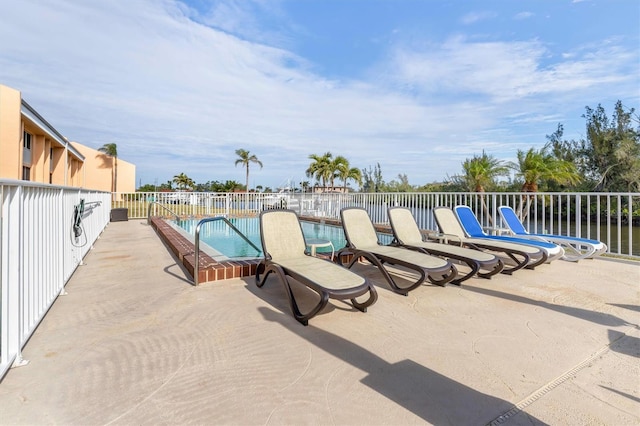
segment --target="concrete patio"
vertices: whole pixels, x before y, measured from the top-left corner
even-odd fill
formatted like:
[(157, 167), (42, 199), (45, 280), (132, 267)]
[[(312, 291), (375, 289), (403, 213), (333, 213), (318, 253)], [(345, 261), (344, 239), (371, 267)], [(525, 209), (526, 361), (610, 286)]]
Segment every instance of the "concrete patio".
[(195, 287), (146, 221), (111, 222), (66, 287), (68, 295), (59, 297), (22, 352), (30, 364), (10, 370), (0, 385), (0, 423), (9, 425), (62, 424), (76, 425), (273, 424), (331, 424), (540, 425), (640, 425), (640, 263), (605, 260), (555, 263), (509, 275), (499, 275), (490, 280), (472, 278), (462, 287), (425, 285), (404, 297), (391, 292), (379, 273), (367, 263), (353, 268), (376, 283), (380, 300), (364, 314), (343, 303), (331, 301), (328, 308), (304, 327), (292, 318), (282, 287), (273, 276), (263, 289), (257, 289), (252, 279), (221, 280)]

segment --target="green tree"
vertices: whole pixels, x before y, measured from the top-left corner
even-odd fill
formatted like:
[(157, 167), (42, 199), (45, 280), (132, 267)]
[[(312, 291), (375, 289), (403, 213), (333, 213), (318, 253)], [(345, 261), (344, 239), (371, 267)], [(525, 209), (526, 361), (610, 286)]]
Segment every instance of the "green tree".
[(135, 191), (138, 192), (155, 192), (156, 190), (156, 186), (152, 184), (146, 184), (141, 186)]
[(362, 169), (362, 173), (363, 181), (362, 187), (364, 192), (380, 192), (383, 190), (384, 182), (382, 173), (381, 168), (378, 162), (373, 169), (370, 165), (368, 169)]
[(623, 191), (635, 192), (640, 190), (640, 127), (633, 128), (634, 108), (627, 111), (619, 100), (615, 106), (613, 117), (610, 121), (605, 110), (600, 104), (596, 109), (586, 108), (586, 112), (583, 116), (586, 120), (587, 139), (582, 141), (582, 150), (585, 172), (591, 180), (593, 189), (606, 192)]
[(303, 193), (308, 191), (311, 185), (309, 181), (302, 181), (299, 183)]
[(573, 163), (577, 166), (580, 161), (581, 149), (580, 143), (573, 140), (571, 141), (563, 140), (564, 130), (563, 125), (559, 123), (555, 132), (550, 135), (546, 135), (547, 142), (546, 147), (549, 152), (557, 159), (568, 161)]
[(263, 165), (262, 163), (255, 155), (251, 155), (249, 151), (243, 149), (239, 149), (235, 151), (239, 158), (235, 160), (235, 165), (242, 164), (246, 169), (246, 184), (245, 188), (248, 193), (249, 187), (249, 169), (250, 163), (257, 163), (262, 169)]
[(414, 187), (410, 184), (408, 178), (406, 174), (397, 174), (398, 181), (392, 180), (387, 184), (385, 189), (390, 192), (410, 192), (414, 191)]
[(112, 179), (111, 186), (112, 192), (117, 192), (117, 178), (118, 158), (117, 145), (114, 143), (107, 143), (98, 149), (99, 152), (101, 152), (107, 156), (114, 158), (114, 168), (112, 171)]
[(467, 159), (462, 163), (463, 175), (454, 177), (454, 180), (458, 180), (462, 184), (470, 191), (479, 192), (484, 192), (488, 188), (496, 186), (496, 178), (500, 176), (506, 176), (509, 172), (509, 167), (503, 161), (498, 159), (491, 155), (487, 155), (484, 149), (481, 156), (475, 155), (470, 159)]
[(318, 181), (322, 183), (323, 187), (327, 187), (327, 181), (331, 181), (333, 174), (332, 165), (332, 161), (333, 155), (329, 152), (324, 153), (326, 154), (321, 155), (313, 154), (309, 155), (309, 159), (313, 160), (305, 172), (307, 177), (314, 178)]
[(162, 183), (158, 188), (158, 190), (165, 191), (171, 191), (173, 190), (172, 185), (172, 181), (168, 180), (166, 183)]
[(179, 175), (175, 175), (173, 179), (173, 182), (177, 185), (179, 189), (184, 190), (188, 188), (192, 189), (195, 185), (195, 182), (184, 173), (180, 173)]
[(524, 182), (521, 190), (524, 192), (537, 192), (541, 182), (546, 181), (556, 182), (563, 185), (575, 185), (581, 180), (580, 175), (572, 162), (557, 158), (549, 152), (550, 146), (546, 145), (542, 149), (538, 150), (531, 148), (527, 151), (518, 150), (517, 155), (517, 163), (509, 164), (516, 172), (516, 176), (523, 178)]
[(336, 177), (343, 181), (343, 185), (344, 191), (346, 194), (348, 180), (352, 180), (359, 185), (363, 184), (362, 183), (362, 175), (360, 169), (350, 167), (350, 163), (346, 158), (341, 156), (337, 156), (333, 162), (336, 168)]
[(242, 189), (243, 185), (240, 183), (234, 180), (227, 180), (223, 185), (223, 191), (219, 191), (222, 192), (233, 192), (237, 189)]

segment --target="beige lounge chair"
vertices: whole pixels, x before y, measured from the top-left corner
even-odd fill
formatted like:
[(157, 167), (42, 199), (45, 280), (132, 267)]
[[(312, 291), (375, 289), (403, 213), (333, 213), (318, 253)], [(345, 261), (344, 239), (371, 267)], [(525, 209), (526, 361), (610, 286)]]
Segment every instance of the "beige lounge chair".
[[(347, 267), (351, 268), (359, 258), (363, 257), (378, 268), (394, 292), (406, 295), (412, 290), (418, 287), (427, 279), (434, 284), (442, 286), (454, 279), (457, 274), (456, 268), (447, 260), (419, 252), (396, 247), (382, 245), (378, 239), (372, 222), (368, 214), (364, 209), (355, 207), (341, 209), (342, 224), (347, 242), (347, 246), (337, 252), (337, 260), (342, 264), (344, 255), (354, 255)], [(420, 276), (414, 283), (407, 287), (399, 287), (395, 281), (384, 266), (384, 263), (399, 265), (417, 272)]]
[(470, 278), (477, 273), (479, 277), (488, 278), (502, 271), (504, 266), (502, 261), (496, 256), (490, 253), (477, 250), (430, 241), (425, 241), (423, 234), (419, 228), (410, 210), (403, 207), (392, 207), (388, 209), (388, 215), (394, 238), (394, 243), (402, 247), (423, 252), (429, 254), (457, 260), (466, 264), (472, 270), (464, 276), (455, 279), (450, 282), (453, 284), (460, 285), (464, 281)]
[[(264, 258), (257, 267), (255, 280), (258, 287), (262, 287), (270, 274), (274, 271), (282, 283), (286, 292), (293, 315), (301, 323), (306, 326), (309, 320), (320, 312), (327, 304), (329, 299), (345, 300), (349, 299), (355, 308), (363, 312), (377, 300), (377, 293), (373, 285), (364, 278), (334, 263), (307, 255), (305, 251), (306, 247), (303, 233), (296, 213), (292, 210), (265, 210), (260, 215), (260, 229)], [(321, 299), (308, 313), (301, 313), (290, 283), (290, 279), (297, 281), (317, 293)], [(368, 293), (369, 297), (363, 302), (358, 302), (356, 298)], [(263, 272), (264, 276), (260, 277)]]
[(434, 217), (441, 233), (440, 238), (446, 243), (456, 243), (461, 246), (482, 250), (487, 250), (503, 253), (515, 262), (515, 266), (508, 268), (505, 266), (503, 273), (510, 274), (522, 268), (533, 269), (547, 260), (547, 254), (542, 249), (527, 245), (510, 242), (480, 238), (469, 238), (466, 234), (453, 210), (447, 207), (437, 207), (433, 209)]

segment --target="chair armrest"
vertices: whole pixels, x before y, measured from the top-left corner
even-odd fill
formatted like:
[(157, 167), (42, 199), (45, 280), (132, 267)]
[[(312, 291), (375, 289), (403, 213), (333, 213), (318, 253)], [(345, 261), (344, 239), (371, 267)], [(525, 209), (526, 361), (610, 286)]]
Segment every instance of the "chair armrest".
[(454, 242), (461, 246), (462, 246), (462, 242), (461, 238), (456, 235), (436, 232), (427, 232), (427, 237), (432, 240), (436, 240), (440, 242), (440, 243), (449, 244), (450, 242)]
[(482, 229), (486, 232), (487, 232), (491, 235), (499, 236), (500, 235), (508, 235), (512, 234), (511, 230), (507, 228), (493, 227), (483, 227)]

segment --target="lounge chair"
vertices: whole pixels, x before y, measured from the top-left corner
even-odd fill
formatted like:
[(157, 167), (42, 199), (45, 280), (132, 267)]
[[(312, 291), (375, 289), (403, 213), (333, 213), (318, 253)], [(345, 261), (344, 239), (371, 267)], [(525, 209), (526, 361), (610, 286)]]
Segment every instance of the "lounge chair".
[[(307, 255), (304, 236), (296, 213), (292, 210), (265, 210), (260, 215), (260, 231), (264, 257), (257, 268), (255, 278), (257, 287), (262, 287), (270, 273), (275, 272), (285, 289), (293, 315), (301, 323), (306, 326), (309, 320), (321, 311), (327, 304), (329, 299), (345, 300), (350, 299), (354, 307), (363, 312), (377, 300), (377, 293), (374, 286), (364, 278), (334, 263)], [(307, 313), (301, 313), (290, 283), (290, 278), (295, 280), (317, 293), (320, 297), (320, 302)], [(369, 298), (363, 302), (358, 302), (355, 298), (369, 293)], [(263, 272), (264, 276), (260, 277)]]
[(499, 235), (490, 235), (485, 232), (471, 208), (465, 205), (459, 205), (453, 208), (459, 220), (467, 235), (474, 238), (480, 238), (531, 245), (539, 248), (547, 253), (547, 263), (564, 256), (564, 249), (558, 245), (552, 243), (521, 238)]
[(516, 264), (510, 267), (505, 266), (502, 272), (509, 275), (522, 268), (533, 269), (547, 260), (547, 255), (545, 251), (533, 246), (483, 238), (471, 238), (466, 234), (453, 210), (447, 207), (437, 207), (433, 209), (434, 217), (441, 233), (438, 237), (445, 243), (456, 243), (462, 246), (479, 250), (487, 250), (502, 253), (511, 259)]
[(607, 251), (607, 246), (600, 241), (575, 237), (549, 234), (533, 233), (528, 232), (512, 208), (508, 206), (500, 206), (498, 210), (503, 222), (514, 236), (519, 238), (530, 239), (550, 242), (561, 246), (566, 250), (562, 259), (569, 261), (578, 261), (582, 259), (591, 258), (602, 254)]
[[(351, 268), (361, 256), (378, 268), (394, 292), (405, 295), (410, 291), (418, 287), (427, 279), (433, 284), (444, 286), (456, 277), (458, 270), (447, 260), (418, 252), (381, 244), (368, 214), (364, 209), (355, 207), (343, 208), (340, 213), (347, 243), (346, 247), (339, 250), (337, 254), (338, 263), (343, 264), (343, 256), (348, 254), (354, 255), (347, 267)], [(414, 283), (407, 287), (399, 287), (395, 281), (383, 265), (385, 263), (399, 265), (417, 272), (420, 276)]]
[[(493, 254), (472, 249), (445, 244), (432, 241), (425, 241), (423, 235), (416, 222), (410, 210), (403, 207), (392, 207), (388, 209), (388, 215), (394, 238), (394, 244), (410, 249), (421, 251), (425, 253), (450, 259), (454, 259), (466, 264), (472, 270), (461, 278), (457, 278), (451, 281), (452, 284), (460, 285), (464, 281), (470, 278), (477, 273), (479, 277), (485, 278), (489, 278), (503, 270), (504, 266), (503, 262)], [(480, 272), (482, 270), (488, 272)]]

